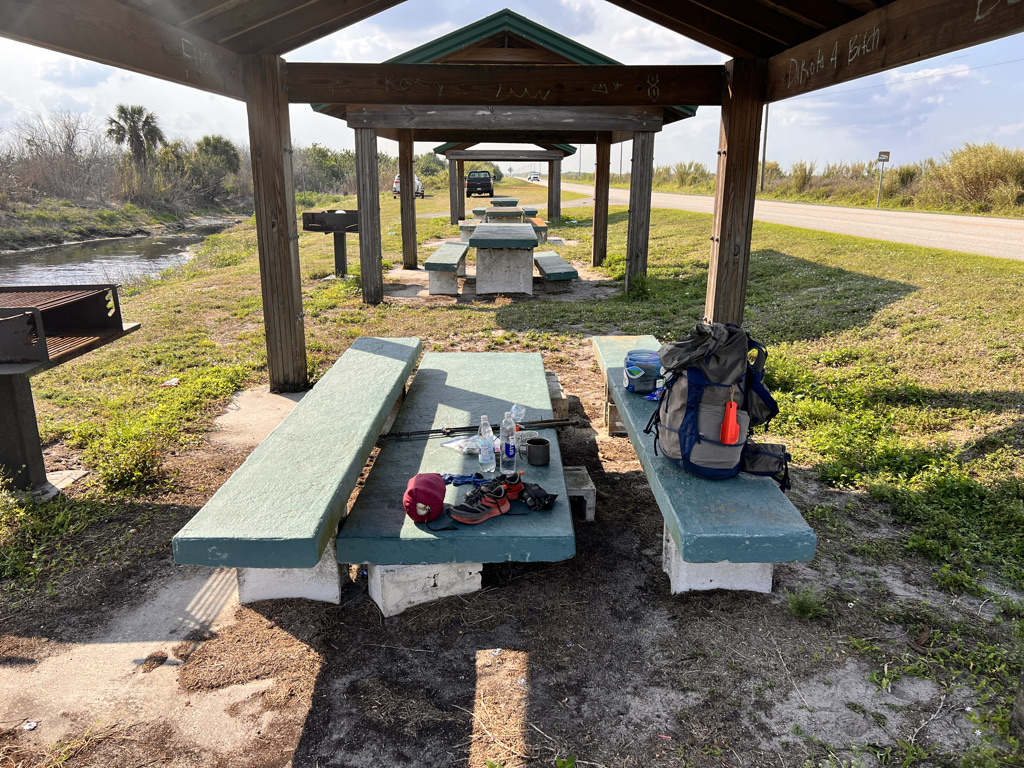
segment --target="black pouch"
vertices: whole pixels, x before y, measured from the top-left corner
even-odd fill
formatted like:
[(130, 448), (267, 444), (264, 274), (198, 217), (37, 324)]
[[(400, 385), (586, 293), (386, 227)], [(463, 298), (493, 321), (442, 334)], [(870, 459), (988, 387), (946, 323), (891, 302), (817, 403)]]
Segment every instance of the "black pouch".
[(741, 471), (758, 476), (768, 476), (775, 480), (783, 491), (790, 490), (791, 484), (788, 469), (788, 463), (791, 457), (784, 444), (758, 443), (749, 440), (744, 447), (741, 458)]
[(536, 484), (524, 483), (524, 487), (520, 497), (531, 511), (546, 510), (552, 509), (558, 495), (549, 493), (540, 486)]

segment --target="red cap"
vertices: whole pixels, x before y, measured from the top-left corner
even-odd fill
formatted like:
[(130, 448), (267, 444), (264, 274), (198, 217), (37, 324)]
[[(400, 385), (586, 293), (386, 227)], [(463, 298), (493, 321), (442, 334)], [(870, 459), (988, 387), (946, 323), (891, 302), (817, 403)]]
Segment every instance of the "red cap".
[(440, 516), (443, 510), (446, 487), (441, 475), (437, 473), (422, 473), (416, 475), (409, 480), (403, 499), (403, 507), (410, 518), (416, 523), (431, 522)]

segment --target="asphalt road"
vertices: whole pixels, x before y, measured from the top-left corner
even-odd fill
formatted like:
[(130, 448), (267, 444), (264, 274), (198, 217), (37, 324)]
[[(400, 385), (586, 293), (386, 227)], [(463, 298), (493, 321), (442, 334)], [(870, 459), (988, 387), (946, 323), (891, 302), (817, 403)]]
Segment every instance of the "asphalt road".
[[(755, 220), (816, 230), (1024, 261), (1024, 220), (837, 207), (759, 200), (755, 204)], [(712, 213), (713, 198), (709, 197), (653, 192), (652, 207)], [(612, 188), (610, 192), (610, 205), (628, 205), (629, 190)], [(593, 186), (562, 182), (563, 190), (593, 195)], [(563, 202), (562, 208), (593, 204), (592, 199)]]

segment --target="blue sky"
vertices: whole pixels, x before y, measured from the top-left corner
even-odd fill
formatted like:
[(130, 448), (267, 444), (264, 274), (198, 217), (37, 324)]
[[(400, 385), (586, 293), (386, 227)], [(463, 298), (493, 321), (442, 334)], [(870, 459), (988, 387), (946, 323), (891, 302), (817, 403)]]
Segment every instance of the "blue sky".
[[(895, 164), (935, 158), (968, 142), (1024, 147), (1024, 34), (1015, 36), (770, 105), (768, 124), (768, 158), (788, 167), (797, 160), (815, 162), (819, 168), (830, 162), (873, 160), (879, 150), (889, 150)], [(21, 120), (39, 112), (63, 109), (86, 113), (102, 124), (118, 103), (139, 103), (156, 113), (168, 137), (198, 137), (217, 132), (239, 143), (247, 143), (246, 113), (242, 103), (0, 38), (0, 140)], [(626, 64), (700, 64), (724, 62), (725, 56), (600, 0), (523, 0), (507, 3), (507, 7)], [(412, 0), (285, 56), (292, 61), (380, 62), (460, 27), (483, 15), (480, 5), (457, 0)], [(696, 117), (668, 126), (656, 139), (655, 160), (659, 165), (694, 160), (714, 168), (718, 137), (719, 109), (702, 107)], [(337, 149), (353, 147), (353, 136), (342, 121), (315, 114), (307, 105), (291, 106), (293, 144), (305, 146), (315, 142)], [(567, 170), (591, 170), (594, 157), (592, 145), (566, 163)], [(381, 150), (397, 154), (397, 145), (381, 140)], [(613, 148), (612, 167), (617, 170), (619, 155)], [(628, 170), (629, 150), (627, 145), (622, 165)], [(432, 145), (422, 144), (415, 149), (421, 153)]]

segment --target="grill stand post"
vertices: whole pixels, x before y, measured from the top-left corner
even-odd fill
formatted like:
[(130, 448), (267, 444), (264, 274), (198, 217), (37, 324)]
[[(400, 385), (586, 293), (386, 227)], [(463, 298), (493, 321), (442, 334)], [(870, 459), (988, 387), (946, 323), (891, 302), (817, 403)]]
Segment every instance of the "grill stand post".
[(43, 485), (47, 481), (30, 382), (28, 375), (22, 374), (0, 375), (0, 470), (12, 476), (13, 486), (20, 490), (31, 490)]

